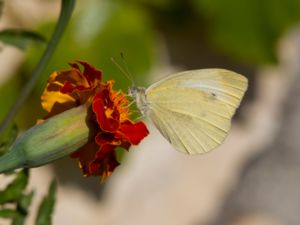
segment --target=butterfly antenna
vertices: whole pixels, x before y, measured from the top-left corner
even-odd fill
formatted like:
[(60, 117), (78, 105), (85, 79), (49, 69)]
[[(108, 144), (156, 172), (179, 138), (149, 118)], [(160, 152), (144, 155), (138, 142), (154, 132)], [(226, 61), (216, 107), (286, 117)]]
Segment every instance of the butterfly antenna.
[(133, 100), (125, 107), (127, 108), (129, 108), (137, 101)]
[[(118, 63), (116, 61), (112, 56), (111, 59), (111, 60), (118, 68), (126, 77), (131, 83), (133, 87), (134, 86), (135, 86), (134, 80), (130, 72), (129, 71), (127, 64), (128, 63), (124, 64), (124, 63), (123, 61), (124, 66), (123, 64), (123, 67)], [(124, 55), (121, 54), (122, 60), (123, 58), (122, 56)]]
[(131, 79), (132, 81), (132, 85), (135, 86), (134, 79), (131, 73), (130, 72), (128, 64), (126, 60), (123, 52), (121, 52), (120, 55), (121, 58), (123, 63), (124, 68), (126, 72)]

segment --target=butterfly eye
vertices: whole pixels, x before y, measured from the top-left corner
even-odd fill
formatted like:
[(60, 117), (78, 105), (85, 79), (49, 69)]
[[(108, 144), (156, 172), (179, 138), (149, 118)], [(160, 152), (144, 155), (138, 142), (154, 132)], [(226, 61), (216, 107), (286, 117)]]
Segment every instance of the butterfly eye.
[(137, 92), (137, 89), (134, 85), (133, 87), (129, 87), (128, 90), (128, 96), (133, 97), (135, 97)]

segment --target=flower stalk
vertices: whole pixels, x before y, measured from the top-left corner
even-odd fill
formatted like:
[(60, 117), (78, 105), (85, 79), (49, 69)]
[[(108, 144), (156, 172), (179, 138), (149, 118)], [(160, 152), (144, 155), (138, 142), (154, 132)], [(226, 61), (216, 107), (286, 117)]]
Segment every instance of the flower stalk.
[(76, 1), (77, 0), (61, 0), (61, 9), (59, 18), (53, 34), (43, 55), (32, 73), (30, 79), (24, 88), (16, 101), (12, 107), (9, 112), (0, 125), (0, 137), (5, 129), (11, 122), (20, 108), (22, 106), (34, 87), (35, 84), (38, 79), (47, 65), (56, 48), (71, 17)]
[(33, 127), (27, 131), (19, 138), (16, 141), (10, 148), (7, 153), (0, 157), (0, 173), (11, 171), (18, 168), (33, 167), (40, 166), (69, 155), (77, 150), (88, 142), (90, 130), (89, 126), (86, 120), (88, 109), (86, 105), (82, 105), (71, 109), (52, 117)]

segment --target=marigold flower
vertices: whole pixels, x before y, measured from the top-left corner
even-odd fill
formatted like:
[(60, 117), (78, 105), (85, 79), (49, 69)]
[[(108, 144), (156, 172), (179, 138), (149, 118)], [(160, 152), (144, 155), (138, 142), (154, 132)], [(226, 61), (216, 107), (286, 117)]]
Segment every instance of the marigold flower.
[[(90, 128), (90, 138), (88, 142), (77, 151), (71, 155), (74, 158), (78, 158), (80, 166), (85, 176), (101, 176), (103, 180), (112, 173), (119, 164), (116, 158), (115, 147), (121, 147), (127, 151), (131, 145), (137, 145), (149, 132), (143, 122), (135, 122), (130, 119), (129, 103), (125, 94), (121, 91), (114, 91), (113, 88), (114, 81), (111, 80), (106, 82), (101, 81), (102, 77), (102, 73), (85, 62), (79, 61), (76, 63), (70, 63), (71, 69), (67, 71), (59, 72), (55, 72), (50, 75), (47, 85), (41, 97), (42, 102), (42, 106), (49, 114), (44, 118), (48, 118), (77, 106), (85, 104), (90, 108), (86, 119)], [(79, 65), (84, 67), (82, 72)]]

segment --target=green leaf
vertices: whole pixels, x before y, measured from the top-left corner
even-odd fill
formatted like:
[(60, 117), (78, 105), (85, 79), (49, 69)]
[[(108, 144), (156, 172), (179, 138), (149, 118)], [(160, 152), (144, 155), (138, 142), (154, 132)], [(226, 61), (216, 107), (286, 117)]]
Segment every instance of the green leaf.
[(17, 216), (18, 215), (17, 212), (13, 209), (1, 209), (0, 212), (0, 217), (3, 218), (13, 218)]
[(49, 193), (48, 195), (44, 197), (43, 201), (41, 203), (39, 208), (38, 213), (36, 220), (36, 225), (51, 225), (52, 218), (52, 214), (54, 209), (55, 200), (55, 196), (57, 187), (56, 181), (54, 180), (53, 180), (50, 185), (48, 193)]
[(19, 199), (17, 207), (18, 212), (22, 214), (27, 214), (28, 212), (28, 207), (30, 206), (32, 199), (34, 195), (34, 191), (31, 191), (29, 194), (25, 195), (24, 195)]
[(17, 214), (14, 218), (11, 224), (12, 225), (24, 225), (25, 221), (25, 215), (19, 214)]
[(28, 210), (32, 200), (34, 193), (33, 191), (26, 195), (22, 195), (18, 202), (15, 216), (13, 218), (12, 225), (22, 225), (24, 224), (28, 214)]
[(18, 173), (16, 177), (6, 188), (6, 189), (0, 191), (0, 204), (17, 201), (22, 197), (22, 194), (27, 185), (28, 181), (29, 175), (28, 169), (24, 169)]
[(0, 217), (7, 218), (11, 218), (12, 220), (12, 225), (23, 225), (28, 214), (28, 209), (32, 200), (32, 198), (34, 194), (34, 192), (30, 192), (30, 193), (26, 195), (22, 194), (24, 190), (26, 187), (28, 180), (28, 170), (23, 170), (17, 174), (17, 176), (13, 182), (9, 184), (5, 190), (0, 192), (0, 200), (3, 205), (3, 203), (12, 202), (17, 202), (16, 209), (17, 210), (9, 209), (5, 209), (0, 210)]
[(33, 44), (44, 44), (46, 43), (46, 39), (41, 35), (35, 32), (27, 30), (19, 29), (7, 29), (0, 31), (0, 41), (6, 44), (8, 44), (16, 47), (22, 50), (26, 49)]

